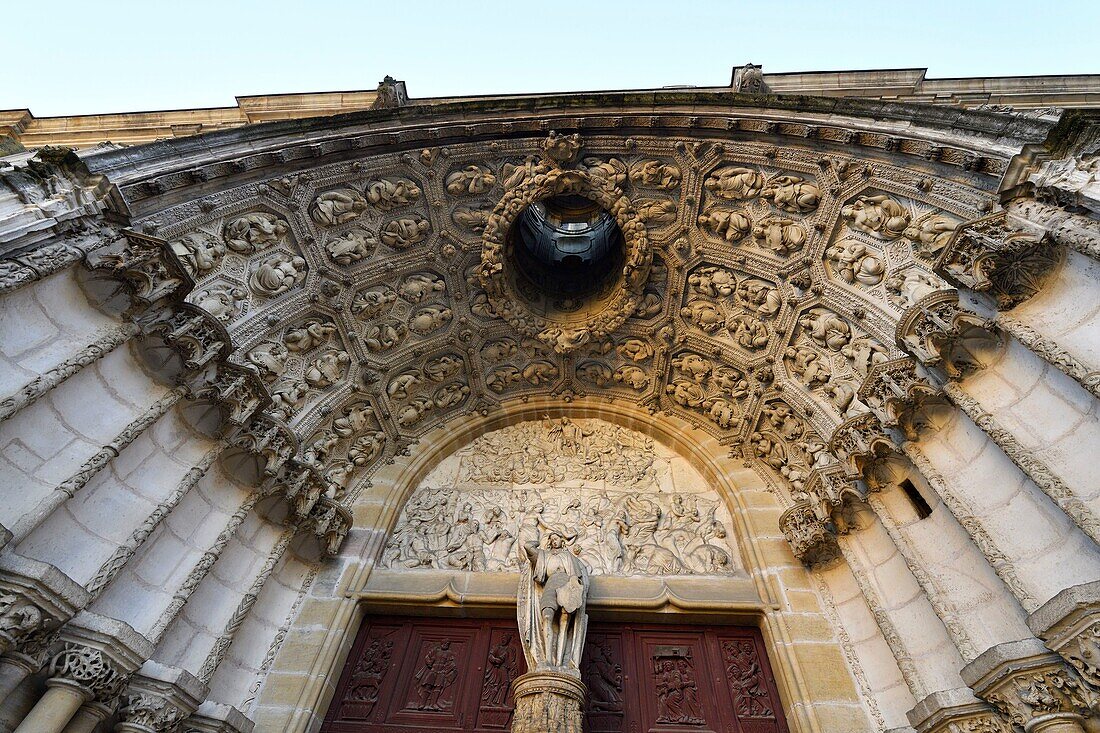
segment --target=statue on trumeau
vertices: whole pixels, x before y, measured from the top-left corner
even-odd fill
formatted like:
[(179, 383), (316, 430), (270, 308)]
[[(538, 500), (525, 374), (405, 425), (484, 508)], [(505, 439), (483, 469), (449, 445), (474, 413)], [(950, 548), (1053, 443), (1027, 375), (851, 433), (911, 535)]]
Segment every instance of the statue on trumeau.
[(589, 586), (589, 572), (584, 562), (568, 547), (565, 535), (557, 530), (547, 533), (545, 549), (533, 541), (523, 545), (524, 560), (521, 564), (521, 576), (517, 598), (517, 618), (521, 634), (521, 641), (529, 670), (563, 672), (579, 677), (578, 665), (581, 657), (587, 626), (586, 603)]

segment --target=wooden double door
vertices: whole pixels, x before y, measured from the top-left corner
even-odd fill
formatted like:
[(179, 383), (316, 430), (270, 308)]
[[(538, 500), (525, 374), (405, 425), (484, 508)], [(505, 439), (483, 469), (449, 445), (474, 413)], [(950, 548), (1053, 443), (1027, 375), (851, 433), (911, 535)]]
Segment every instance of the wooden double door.
[[(760, 634), (755, 628), (724, 626), (681, 626), (590, 623), (581, 670), (589, 694), (584, 729), (590, 733), (786, 733), (787, 729)], [(368, 617), (360, 630), (340, 680), (322, 731), (337, 733), (409, 733), (413, 731), (507, 731), (510, 726), (513, 706), (510, 689), (512, 681), (526, 669), (514, 621)]]

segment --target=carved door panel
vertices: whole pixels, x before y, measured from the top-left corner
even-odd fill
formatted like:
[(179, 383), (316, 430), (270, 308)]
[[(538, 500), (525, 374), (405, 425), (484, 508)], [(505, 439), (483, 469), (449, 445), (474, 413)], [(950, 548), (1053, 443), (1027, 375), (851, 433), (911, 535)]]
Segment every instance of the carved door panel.
[(527, 670), (513, 620), (448, 620), (386, 617), (366, 619), (351, 652), (322, 730), (334, 733), (420, 733), (424, 731), (472, 731), (480, 733), (509, 730), (513, 711), (511, 682)]
[(719, 629), (708, 634), (714, 656), (719, 665), (720, 695), (732, 702), (732, 710), (743, 733), (779, 733), (787, 730), (778, 702), (779, 698), (773, 676), (759, 633), (743, 629)]
[[(585, 733), (788, 733), (759, 631), (749, 628), (719, 626), (691, 627), (591, 623), (580, 668), (588, 692), (585, 719)], [(329, 733), (409, 733), (425, 731), (491, 733), (509, 730), (513, 711), (511, 682), (527, 670), (513, 619), (455, 620), (386, 617), (366, 619), (350, 654), (322, 731)]]
[(475, 648), (479, 629), (467, 626), (455, 627), (444, 624), (414, 626), (407, 642), (404, 663), (399, 673), (386, 723), (427, 726), (448, 729), (462, 730), (473, 712), (468, 688), (475, 684), (476, 670), (471, 667), (470, 661), (476, 659)]
[(698, 731), (702, 733), (723, 733), (725, 728), (710, 674), (703, 633), (640, 630), (635, 632), (635, 663), (641, 679), (642, 693), (638, 711), (642, 719), (640, 729), (644, 731)]

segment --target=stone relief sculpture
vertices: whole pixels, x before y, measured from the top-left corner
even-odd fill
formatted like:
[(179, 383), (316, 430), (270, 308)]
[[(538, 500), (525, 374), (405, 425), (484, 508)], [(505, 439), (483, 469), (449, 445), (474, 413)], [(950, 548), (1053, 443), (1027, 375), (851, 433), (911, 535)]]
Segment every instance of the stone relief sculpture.
[(227, 224), (223, 230), (226, 246), (231, 250), (240, 254), (251, 254), (283, 240), (290, 228), (286, 221), (272, 214), (261, 212), (254, 212), (238, 218)]
[(906, 233), (911, 217), (909, 211), (893, 198), (885, 195), (875, 195), (873, 196), (859, 196), (855, 201), (841, 208), (841, 214), (853, 228), (881, 239), (895, 239)]
[(661, 491), (657, 474), (668, 470), (649, 439), (599, 421), (562, 419), (521, 424), (480, 437), (465, 451), (447, 487), (427, 483), (410, 498), (383, 553), (384, 567), (501, 572), (522, 569), (521, 547), (547, 542), (553, 534), (561, 535), (593, 575), (645, 575), (724, 574), (736, 572), (740, 566), (729, 543), (724, 509), (714, 495)]
[(381, 178), (368, 183), (365, 190), (367, 201), (376, 208), (383, 211), (389, 211), (394, 209), (412, 205), (419, 201), (422, 192), (419, 186), (406, 178)]
[(426, 238), (431, 226), (428, 220), (418, 215), (400, 218), (389, 221), (383, 226), (380, 236), (382, 242), (393, 249), (405, 249), (421, 242)]
[(253, 292), (266, 297), (274, 297), (286, 292), (300, 283), (306, 276), (306, 263), (304, 258), (297, 256), (293, 256), (283, 252), (278, 252), (263, 260), (252, 274), (249, 280), (249, 285)]
[(338, 264), (346, 266), (364, 260), (374, 252), (377, 242), (374, 237), (365, 231), (353, 230), (327, 241), (325, 247), (333, 261)]
[(311, 217), (319, 226), (327, 228), (350, 222), (359, 217), (367, 209), (367, 201), (356, 191), (349, 189), (331, 191), (320, 194), (313, 202), (310, 208)]

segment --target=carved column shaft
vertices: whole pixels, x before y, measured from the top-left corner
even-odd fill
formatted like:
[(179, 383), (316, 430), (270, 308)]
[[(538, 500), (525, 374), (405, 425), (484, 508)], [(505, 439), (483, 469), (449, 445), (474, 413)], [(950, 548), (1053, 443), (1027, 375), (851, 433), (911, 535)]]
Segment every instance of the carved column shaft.
[(996, 319), (998, 325), (1020, 343), (1038, 356), (1076, 381), (1087, 391), (1100, 399), (1100, 370), (1090, 368), (1060, 347), (1057, 343), (1044, 337), (1035, 329), (1029, 325), (1002, 313)]
[(159, 504), (149, 516), (112, 555), (101, 567), (85, 587), (93, 600), (98, 597), (166, 516), (179, 504), (182, 499), (201, 479), (229, 444), (228, 440), (221, 440), (202, 457), (197, 465), (188, 470), (174, 491)]
[(198, 561), (157, 621), (150, 632), (149, 637), (154, 643), (158, 642), (185, 603), (208, 573), (240, 525), (251, 511), (260, 498), (260, 493), (252, 493), (230, 518), (212, 545)]
[(928, 687), (912, 657), (904, 640), (887, 612), (870, 576), (858, 556), (849, 545), (851, 539), (843, 536), (838, 543), (845, 560), (890, 650), (907, 685), (915, 698), (919, 700), (927, 695), (929, 691)]
[(972, 508), (950, 488), (945, 480), (914, 442), (906, 441), (900, 445), (903, 452), (912, 462), (948, 507), (954, 516), (989, 562), (994, 571), (1025, 609), (1034, 609), (1037, 605), (1036, 599), (1018, 576), (1016, 569), (979, 521), (975, 517)]
[(32, 403), (82, 369), (99, 360), (139, 333), (140, 329), (135, 324), (128, 323), (107, 329), (93, 342), (65, 361), (40, 375), (16, 393), (0, 402), (0, 421), (7, 419)]
[(186, 394), (186, 387), (176, 387), (163, 396), (92, 457), (85, 462), (77, 472), (47, 495), (32, 509), (23, 515), (11, 530), (13, 543), (23, 540), (53, 512), (87, 485), (89, 481), (105, 467), (148, 428), (171, 409)]
[(235, 636), (254, 605), (259, 595), (278, 562), (283, 556), (296, 530), (292, 526), (284, 532), (274, 547), (269, 553), (265, 562), (249, 589), (243, 597), (207, 656), (197, 676), (202, 683), (208, 684), (213, 677), (218, 667), (223, 660)]
[(874, 511), (938, 616), (943, 623), (949, 636), (963, 658), (967, 660), (975, 658), (979, 652), (975, 648), (968, 632), (960, 620), (948, 595), (932, 575), (925, 570), (910, 543), (903, 535), (887, 510), (880, 496), (872, 493), (866, 500)]
[(947, 382), (943, 388), (943, 393), (972, 420), (1039, 489), (1045, 494), (1083, 531), (1096, 542), (1100, 542), (1100, 520), (1046, 464), (1036, 458), (1008, 431), (999, 425), (990, 414), (984, 411), (979, 403), (954, 382)]

